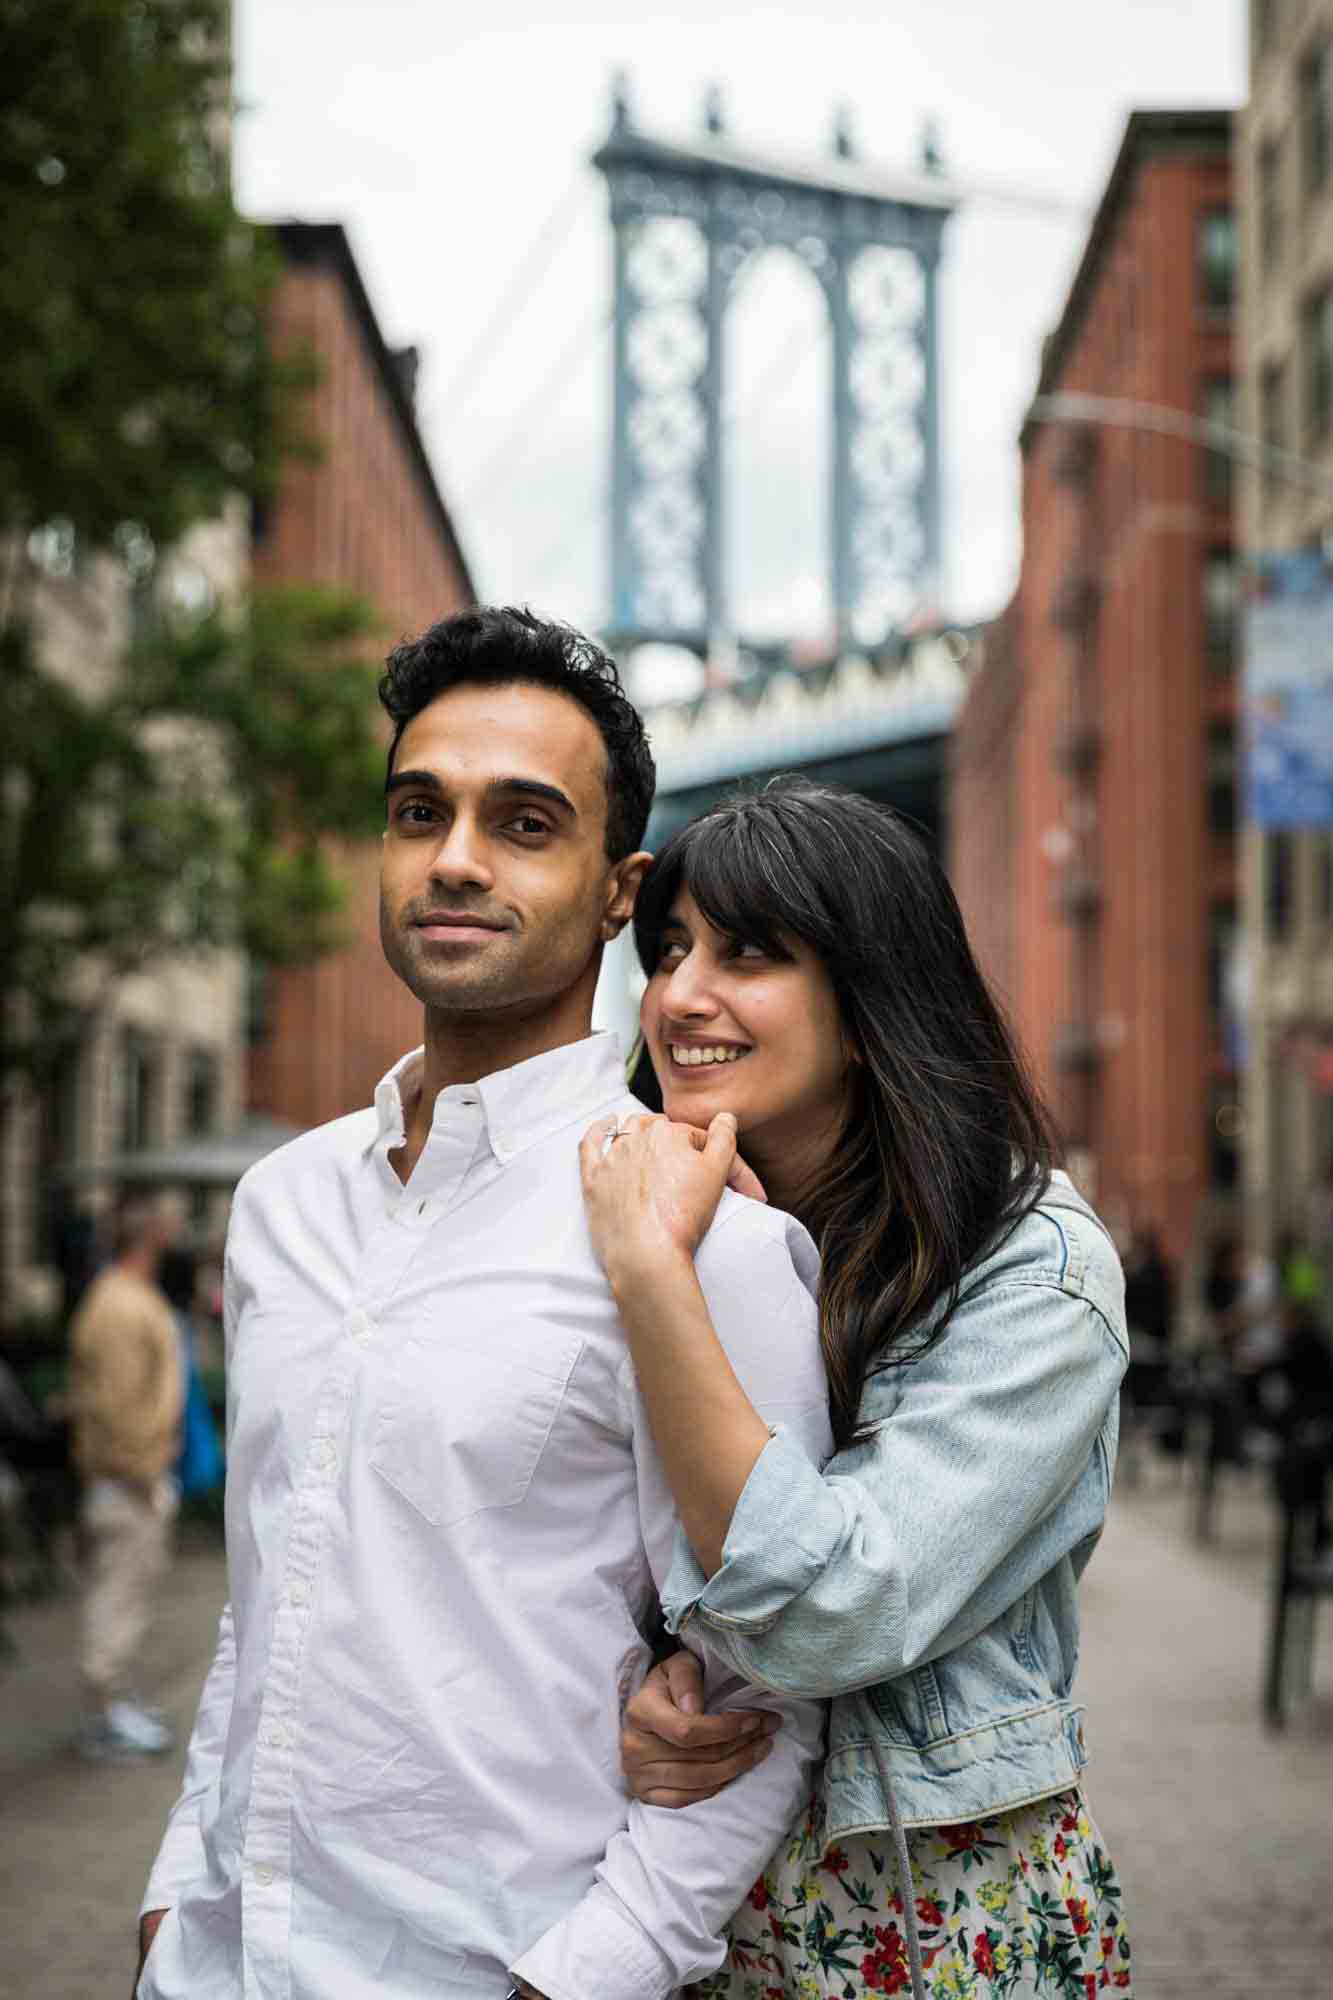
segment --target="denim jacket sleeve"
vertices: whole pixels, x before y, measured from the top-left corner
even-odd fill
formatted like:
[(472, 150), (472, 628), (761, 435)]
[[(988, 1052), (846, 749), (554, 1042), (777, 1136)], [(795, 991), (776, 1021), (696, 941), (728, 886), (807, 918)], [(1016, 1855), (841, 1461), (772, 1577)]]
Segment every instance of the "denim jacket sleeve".
[(1120, 1265), (1092, 1215), (1037, 1210), (972, 1275), (941, 1339), (921, 1359), (870, 1378), (862, 1410), (876, 1428), (866, 1444), (837, 1453), (821, 1474), (780, 1426), (761, 1454), (735, 1508), (720, 1568), (708, 1579), (680, 1535), (662, 1603), (673, 1630), (695, 1618), (739, 1672), (780, 1692), (825, 1697), (878, 1683), (952, 1650), (991, 1624), (1064, 1556), (1099, 1531), (1109, 1491), (1116, 1393), (1127, 1359)]

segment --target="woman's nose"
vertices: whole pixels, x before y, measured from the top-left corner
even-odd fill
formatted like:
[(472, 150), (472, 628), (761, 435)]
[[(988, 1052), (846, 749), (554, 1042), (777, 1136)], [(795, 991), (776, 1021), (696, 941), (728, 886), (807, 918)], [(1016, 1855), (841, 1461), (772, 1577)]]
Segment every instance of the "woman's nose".
[(711, 1018), (719, 1011), (706, 968), (692, 954), (679, 962), (670, 975), (663, 998), (663, 1010), (666, 1017), (683, 1022), (688, 1019)]

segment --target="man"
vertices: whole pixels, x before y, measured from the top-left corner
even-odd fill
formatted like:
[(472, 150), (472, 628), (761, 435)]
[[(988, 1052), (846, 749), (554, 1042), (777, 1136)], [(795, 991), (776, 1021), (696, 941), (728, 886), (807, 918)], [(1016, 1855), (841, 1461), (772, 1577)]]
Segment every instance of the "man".
[(132, 1697), (129, 1677), (149, 1620), (154, 1593), (167, 1566), (169, 1529), (176, 1510), (176, 1488), (170, 1472), (179, 1450), (183, 1387), (178, 1333), (169, 1304), (155, 1282), (159, 1261), (176, 1234), (176, 1215), (161, 1203), (136, 1202), (121, 1210), (114, 1224), (113, 1261), (89, 1288), (73, 1320), (71, 1383), (74, 1459), (85, 1484), (83, 1518), (90, 1554), (90, 1575), (84, 1603), (82, 1675), (91, 1714), (79, 1745), (91, 1757), (129, 1758), (161, 1754), (171, 1747), (172, 1735), (164, 1720)]
[[(721, 1962), (720, 1933), (804, 1801), (821, 1731), (814, 1704), (763, 1700), (786, 1719), (767, 1759), (718, 1797), (680, 1814), (626, 1802), (617, 1751), (621, 1711), (648, 1664), (643, 1636), (675, 1527), (613, 1303), (583, 1221), (577, 1141), (595, 1119), (631, 1110), (615, 1038), (589, 1034), (601, 949), (628, 921), (641, 870), (654, 773), (641, 725), (608, 658), (580, 636), (517, 611), (478, 610), (439, 625), (393, 654), (380, 692), (392, 721), (380, 923), (387, 960), (425, 1007), (425, 1042), (378, 1086), (374, 1107), (299, 1138), (245, 1176), (232, 1211), (225, 1303), (229, 1375), (228, 1543), (232, 1594), (197, 1720), (186, 1776), (142, 1905), (143, 2000), (396, 2000), (534, 1993), (560, 2000), (658, 2000)], [(728, 1194), (697, 1262), (717, 1328), (754, 1400), (820, 1454), (829, 1447), (806, 1239), (786, 1217)], [(719, 1671), (709, 1678), (722, 1706), (751, 1707), (755, 1692)]]

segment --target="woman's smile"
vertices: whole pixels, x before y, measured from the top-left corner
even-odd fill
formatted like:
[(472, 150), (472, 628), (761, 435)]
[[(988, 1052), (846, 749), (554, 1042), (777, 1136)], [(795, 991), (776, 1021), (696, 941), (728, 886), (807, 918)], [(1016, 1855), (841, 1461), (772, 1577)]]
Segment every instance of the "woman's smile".
[(715, 1042), (690, 1042), (667, 1033), (666, 1040), (672, 1068), (679, 1069), (735, 1063), (750, 1052), (750, 1044)]

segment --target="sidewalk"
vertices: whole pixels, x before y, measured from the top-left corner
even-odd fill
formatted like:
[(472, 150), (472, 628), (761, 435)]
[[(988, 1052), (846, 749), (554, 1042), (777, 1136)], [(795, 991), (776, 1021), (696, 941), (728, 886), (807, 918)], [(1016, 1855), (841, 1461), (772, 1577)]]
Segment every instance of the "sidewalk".
[(1268, 1584), (1274, 1527), (1262, 1474), (1232, 1475), (1222, 1492), (1214, 1547), (1197, 1549), (1186, 1539), (1187, 1497), (1171, 1469), (1150, 1463), (1142, 1490), (1119, 1496), (1083, 1586), (1083, 1656), (1077, 1688), (1088, 1709), (1087, 1801), (1117, 1862), (1135, 1945), (1136, 2000), (1278, 2000), (1333, 1992), (1333, 1606), (1323, 1606), (1313, 1700), (1280, 1737), (1267, 1735), (1260, 1720), (1259, 1691), (1269, 1609)]
[(152, 1643), (152, 1670), (144, 1676), (143, 1694), (166, 1709), (182, 1745), (172, 1756), (129, 1766), (88, 1763), (70, 1745), (81, 1711), (77, 1664), (78, 1596), (72, 1589), (56, 1600), (13, 1612), (6, 1621), (21, 1656), (14, 1665), (0, 1665), (0, 1932), (5, 1937), (0, 1991), (13, 2000), (128, 2000), (135, 1963), (138, 1905), (165, 1818), (179, 1788), (185, 1743), (212, 1648), (226, 1584), (217, 1532), (189, 1526), (185, 1531)]
[[(1333, 1942), (1333, 1607), (1326, 1607), (1313, 1704), (1276, 1740), (1260, 1727), (1258, 1700), (1271, 1524), (1260, 1479), (1233, 1480), (1222, 1498), (1216, 1547), (1197, 1551), (1185, 1538), (1186, 1497), (1155, 1464), (1140, 1491), (1121, 1496), (1085, 1582), (1083, 1662), (1078, 1689), (1088, 1708), (1088, 1801), (1116, 1859), (1134, 1932), (1137, 2000), (1279, 2000), (1328, 1991)], [(68, 1748), (78, 1691), (74, 1668), (77, 1604), (72, 1596), (12, 1618), (23, 1660), (0, 1674), (0, 1899), (6, 1937), (4, 1993), (11, 2000), (128, 2000), (135, 1916), (146, 1872), (179, 1779), (180, 1755), (145, 1767), (89, 1766)], [(207, 1538), (192, 1537), (181, 1552), (156, 1646), (154, 1684), (144, 1691), (165, 1705), (184, 1736), (209, 1658), (224, 1586), (221, 1555)]]

